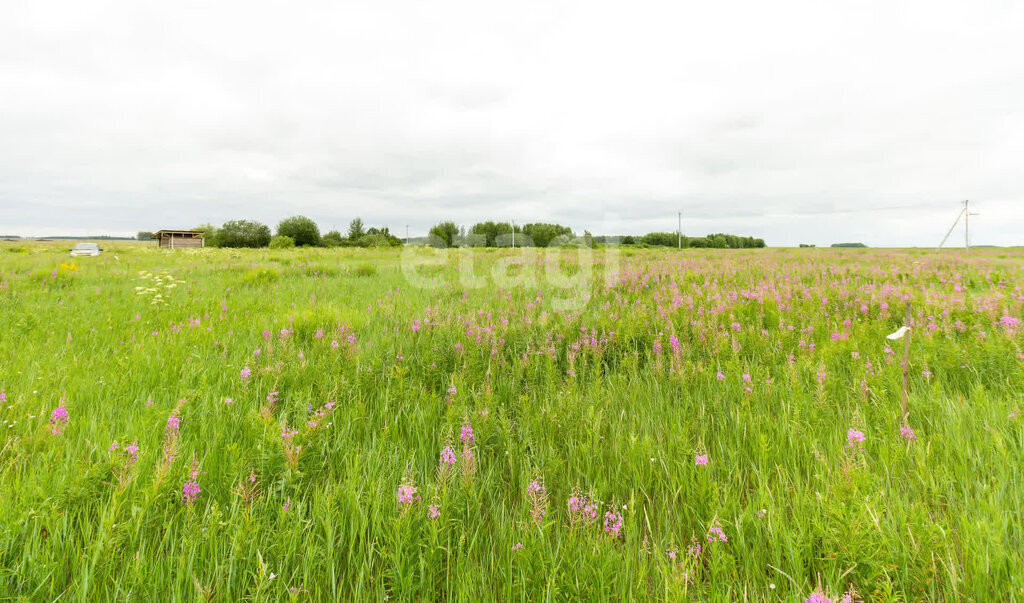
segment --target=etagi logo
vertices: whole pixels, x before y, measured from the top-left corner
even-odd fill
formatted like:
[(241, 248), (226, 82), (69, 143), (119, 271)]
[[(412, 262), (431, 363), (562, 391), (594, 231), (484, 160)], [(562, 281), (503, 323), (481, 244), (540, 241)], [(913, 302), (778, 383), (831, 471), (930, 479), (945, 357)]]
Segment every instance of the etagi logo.
[(557, 237), (546, 247), (538, 248), (526, 234), (500, 234), (495, 241), (495, 247), (487, 247), (484, 235), (467, 235), (453, 238), (450, 247), (439, 237), (431, 235), (427, 244), (406, 246), (401, 257), (401, 270), (409, 286), (416, 289), (430, 290), (456, 285), (469, 290), (488, 288), (511, 290), (518, 288), (544, 290), (545, 299), (555, 311), (578, 311), (587, 305), (596, 289), (613, 286), (620, 273), (620, 252), (617, 244), (602, 245), (595, 250), (582, 238)]

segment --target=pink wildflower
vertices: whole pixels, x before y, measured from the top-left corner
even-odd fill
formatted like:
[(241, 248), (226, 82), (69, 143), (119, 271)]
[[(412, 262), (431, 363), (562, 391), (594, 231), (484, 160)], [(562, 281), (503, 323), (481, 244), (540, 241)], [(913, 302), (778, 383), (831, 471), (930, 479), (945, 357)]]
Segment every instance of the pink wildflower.
[(707, 537), (708, 543), (712, 543), (717, 541), (722, 542), (729, 542), (723, 530), (718, 526), (712, 526), (709, 530)]
[(456, 463), (457, 459), (456, 453), (454, 451), (450, 446), (446, 446), (441, 452), (439, 461), (439, 465), (453, 465)]
[(404, 483), (399, 486), (397, 496), (397, 500), (400, 506), (404, 505), (407, 507), (412, 505), (416, 501), (420, 500), (420, 498), (417, 494), (418, 490), (414, 485), (408, 483)]
[(182, 501), (183, 503), (191, 505), (196, 501), (201, 491), (201, 489), (198, 483), (194, 481), (189, 481), (184, 484), (182, 491), (183, 496)]
[(66, 408), (62, 406), (59, 406), (52, 411), (50, 420), (49, 421), (52, 426), (52, 433), (58, 435), (62, 433), (63, 428), (69, 421), (69, 416)]
[(463, 443), (468, 444), (473, 443), (474, 437), (472, 427), (469, 421), (467, 419), (462, 426), (460, 435), (460, 439)]
[(604, 527), (607, 534), (612, 538), (616, 538), (620, 535), (622, 527), (622, 516), (612, 511), (605, 512)]

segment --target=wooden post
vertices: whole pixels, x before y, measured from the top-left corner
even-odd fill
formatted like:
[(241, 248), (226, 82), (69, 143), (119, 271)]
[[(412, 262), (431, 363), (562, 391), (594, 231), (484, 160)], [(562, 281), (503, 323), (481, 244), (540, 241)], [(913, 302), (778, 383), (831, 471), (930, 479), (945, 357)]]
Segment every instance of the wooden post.
[[(909, 369), (910, 337), (910, 330), (904, 334), (903, 380), (902, 401), (902, 422), (906, 423), (908, 415), (908, 401)], [(909, 301), (906, 304), (905, 318), (904, 325), (909, 328), (911, 320), (911, 305)]]

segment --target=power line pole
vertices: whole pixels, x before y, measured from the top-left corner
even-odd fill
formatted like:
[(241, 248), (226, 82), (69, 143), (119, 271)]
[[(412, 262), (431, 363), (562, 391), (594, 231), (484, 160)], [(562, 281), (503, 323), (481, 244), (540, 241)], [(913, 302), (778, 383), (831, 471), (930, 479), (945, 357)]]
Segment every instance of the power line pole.
[(515, 223), (513, 220), (512, 225), (512, 247), (514, 250), (515, 246)]
[(981, 215), (977, 213), (973, 213), (969, 211), (969, 200), (964, 200), (964, 207), (963, 212), (965, 224), (965, 252), (969, 252), (969, 215)]
[(965, 251), (969, 251), (969, 215), (980, 215), (978, 212), (969, 212), (969, 201), (966, 200), (962, 202), (964, 206), (958, 214), (954, 222), (950, 227), (936, 251), (939, 251), (948, 239), (950, 235), (957, 225), (962, 217), (965, 222)]
[(964, 200), (964, 208), (965, 234), (965, 251), (969, 251), (969, 221), (968, 200)]
[(678, 237), (678, 249), (682, 250), (681, 249), (681, 212), (678, 212), (678, 231), (677, 229)]
[(407, 223), (406, 228), (406, 244), (408, 247), (409, 243), (409, 226)]

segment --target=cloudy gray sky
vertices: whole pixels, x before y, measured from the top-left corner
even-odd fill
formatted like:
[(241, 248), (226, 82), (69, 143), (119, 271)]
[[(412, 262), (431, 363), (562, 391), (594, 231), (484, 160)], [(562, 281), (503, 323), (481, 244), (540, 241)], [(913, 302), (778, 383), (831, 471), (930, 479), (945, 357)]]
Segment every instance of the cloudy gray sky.
[(770, 245), (862, 241), (871, 245), (935, 245), (968, 197), (980, 215), (972, 220), (972, 242), (1024, 245), (1024, 5), (1019, 2), (866, 1), (688, 2), (514, 2), (377, 0), (372, 2), (65, 2), (15, 0), (5, 3), (0, 20), (0, 234), (123, 234), (248, 217), (272, 224), (295, 212), (311, 216), (326, 230), (360, 216), (368, 223), (419, 234), (440, 219), (555, 221), (599, 233), (674, 230), (681, 210), (687, 235), (723, 231), (764, 237)]

